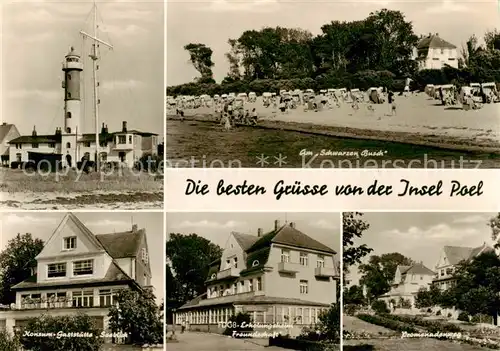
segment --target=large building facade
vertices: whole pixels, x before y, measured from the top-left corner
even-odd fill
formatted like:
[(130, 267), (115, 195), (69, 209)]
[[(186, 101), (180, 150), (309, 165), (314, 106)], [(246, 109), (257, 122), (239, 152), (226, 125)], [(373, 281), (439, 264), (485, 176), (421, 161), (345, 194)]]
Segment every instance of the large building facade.
[(109, 331), (109, 308), (116, 303), (117, 293), (122, 289), (142, 289), (149, 288), (151, 284), (151, 271), (145, 230), (134, 225), (130, 231), (118, 233), (95, 235), (73, 214), (69, 212), (62, 220), (36, 259), (37, 265), (31, 277), (11, 288), (16, 294), (16, 302), (7, 309), (0, 311), (0, 329), (5, 329), (10, 332), (25, 326), (29, 318), (37, 317), (43, 314), (49, 314), (53, 316), (73, 315), (79, 313), (83, 313), (93, 317), (98, 328), (104, 331)]
[(100, 147), (96, 148), (96, 133), (83, 133), (82, 114), (82, 106), (80, 90), (82, 82), (80, 78), (83, 67), (80, 56), (71, 48), (70, 52), (66, 55), (62, 67), (64, 78), (62, 85), (64, 89), (64, 111), (63, 122), (64, 128), (57, 128), (53, 134), (38, 135), (35, 126), (31, 135), (19, 136), (10, 140), (9, 156), (11, 164), (31, 161), (30, 154), (58, 156), (63, 167), (73, 167), (84, 158), (90, 161), (111, 162), (117, 162), (132, 167), (144, 155), (156, 155), (158, 150), (158, 134), (127, 129), (127, 122), (123, 120), (122, 131), (109, 132), (107, 126), (103, 123), (98, 136)]
[(249, 314), (253, 323), (266, 324), (295, 325), (287, 330), (274, 330), (286, 334), (295, 335), (299, 333), (302, 327), (317, 324), (319, 314), (338, 300), (336, 294), (339, 275), (339, 266), (335, 259), (335, 251), (296, 229), (294, 223), (281, 225), (276, 220), (274, 229), (266, 234), (259, 228), (257, 235), (252, 235), (232, 232), (229, 237), (220, 260), (212, 263), (206, 283), (206, 293), (180, 307), (174, 315), (174, 323), (179, 324), (186, 321), (192, 330), (222, 332), (225, 324), (232, 315), (242, 312)]

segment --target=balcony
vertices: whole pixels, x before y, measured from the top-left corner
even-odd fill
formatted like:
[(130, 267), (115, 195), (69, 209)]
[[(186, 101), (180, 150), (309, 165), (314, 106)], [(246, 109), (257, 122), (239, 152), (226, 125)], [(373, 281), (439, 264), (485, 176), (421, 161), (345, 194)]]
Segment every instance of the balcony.
[(334, 268), (322, 267), (316, 267), (315, 270), (315, 276), (320, 277), (333, 277), (337, 274), (335, 274), (335, 270)]
[(226, 269), (221, 271), (217, 273), (217, 279), (238, 278), (240, 274), (241, 270), (241, 269), (231, 267), (231, 268)]
[(133, 150), (134, 146), (132, 143), (118, 143), (113, 145), (113, 150)]
[(288, 262), (280, 262), (278, 266), (278, 271), (284, 273), (296, 273), (300, 270), (297, 268), (299, 268), (297, 264), (295, 264)]

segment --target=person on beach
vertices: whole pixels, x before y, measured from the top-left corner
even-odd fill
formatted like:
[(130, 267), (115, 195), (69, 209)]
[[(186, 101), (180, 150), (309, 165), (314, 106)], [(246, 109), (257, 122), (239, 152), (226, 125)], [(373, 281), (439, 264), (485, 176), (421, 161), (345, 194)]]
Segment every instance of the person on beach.
[(225, 118), (225, 123), (224, 127), (226, 131), (229, 131), (230, 130), (232, 126), (231, 121), (229, 115), (226, 115)]
[(396, 106), (394, 100), (394, 93), (391, 91), (389, 91), (388, 96), (388, 101), (390, 108), (390, 114), (392, 115), (396, 115)]
[(279, 108), (281, 112), (281, 113), (285, 113), (286, 107), (286, 105), (283, 99), (284, 98), (280, 98), (280, 101)]
[(252, 113), (252, 124), (256, 125), (257, 123), (258, 118), (256, 110), (256, 108), (253, 108)]
[(181, 323), (181, 334), (183, 334), (186, 328), (186, 321), (183, 319)]

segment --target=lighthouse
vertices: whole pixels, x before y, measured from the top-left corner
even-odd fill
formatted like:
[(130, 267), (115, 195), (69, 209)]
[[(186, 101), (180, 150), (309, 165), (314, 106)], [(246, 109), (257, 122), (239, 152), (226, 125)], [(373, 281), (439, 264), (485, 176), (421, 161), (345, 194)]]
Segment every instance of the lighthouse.
[(64, 73), (64, 79), (62, 83), (64, 90), (64, 134), (71, 134), (80, 135), (82, 134), (81, 125), (81, 107), (80, 88), (81, 90), (80, 74), (83, 70), (83, 65), (80, 60), (80, 56), (76, 53), (72, 46), (69, 53), (65, 57), (65, 61), (63, 62), (62, 69)]

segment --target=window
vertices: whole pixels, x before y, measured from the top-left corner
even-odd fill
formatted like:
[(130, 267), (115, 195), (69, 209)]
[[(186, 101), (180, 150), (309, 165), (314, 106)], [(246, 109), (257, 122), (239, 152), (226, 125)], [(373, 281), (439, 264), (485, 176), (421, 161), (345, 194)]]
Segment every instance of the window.
[(124, 135), (119, 135), (118, 138), (118, 144), (126, 144), (126, 136)]
[(317, 267), (320, 268), (324, 268), (325, 266), (325, 260), (324, 256), (320, 255), (318, 255), (317, 258)]
[(49, 143), (49, 148), (55, 148), (55, 143)]
[(235, 294), (237, 293), (237, 285), (235, 282), (232, 287), (232, 293)]
[(255, 290), (259, 291), (262, 291), (262, 279), (263, 278), (259, 277), (257, 279), (257, 289)]
[(47, 274), (48, 278), (61, 277), (65, 277), (66, 275), (66, 263), (56, 263), (54, 264), (49, 264), (48, 267)]
[(236, 257), (233, 259), (234, 264), (234, 268), (237, 268), (238, 266), (238, 261)]
[(72, 117), (72, 113), (68, 111), (66, 114), (66, 118), (68, 118), (68, 119)]
[(306, 280), (300, 280), (300, 294), (308, 294), (308, 281)]
[(93, 307), (93, 290), (88, 290), (86, 291), (76, 291), (72, 292), (72, 303), (73, 307)]
[(451, 275), (453, 272), (452, 268), (447, 268), (446, 270), (446, 274), (449, 275)]
[(71, 80), (71, 74), (68, 74), (67, 78), (68, 76), (68, 80)]
[(281, 252), (281, 262), (289, 262), (290, 260), (290, 252), (291, 251), (282, 249)]
[(245, 290), (244, 281), (240, 281), (240, 291), (241, 293), (245, 292)]
[(86, 260), (82, 261), (77, 261), (73, 263), (73, 275), (77, 276), (80, 275), (86, 275), (93, 274), (93, 261), (91, 260)]
[(226, 269), (230, 268), (231, 266), (230, 260), (228, 258), (226, 261)]
[(300, 264), (304, 266), (308, 266), (308, 254), (306, 253), (301, 252), (300, 255)]
[(142, 248), (142, 258), (143, 262), (147, 264), (148, 262), (148, 253), (146, 249), (147, 248)]
[(214, 272), (211, 276), (211, 279), (215, 279), (216, 278), (216, 274)]
[(254, 260), (252, 264), (252, 267), (255, 267), (259, 265), (259, 261), (258, 260)]
[(39, 148), (39, 144), (37, 143), (32, 143), (32, 148)]
[(69, 148), (67, 149), (71, 148), (71, 143), (69, 142), (66, 143), (66, 148)]
[(444, 271), (445, 273), (444, 269), (441, 269), (440, 274), (442, 276), (444, 276)]
[(16, 145), (16, 149), (22, 149), (22, 144), (14, 144)]
[(101, 147), (107, 147), (108, 143), (105, 141), (100, 141), (99, 143)]
[(132, 136), (129, 136), (129, 144), (132, 144)]
[(71, 94), (69, 91), (67, 94), (68, 99), (71, 98)]
[(84, 147), (90, 147), (91, 145), (91, 143), (89, 142), (84, 142)]
[(441, 49), (441, 54), (444, 54), (444, 49)]
[(249, 282), (248, 287), (249, 285), (249, 290), (250, 292), (254, 291), (253, 288), (253, 283), (252, 279), (249, 279), (248, 282)]
[(76, 249), (77, 243), (77, 237), (75, 236), (71, 237), (67, 237), (63, 239), (64, 243), (64, 249), (67, 250), (71, 250)]

